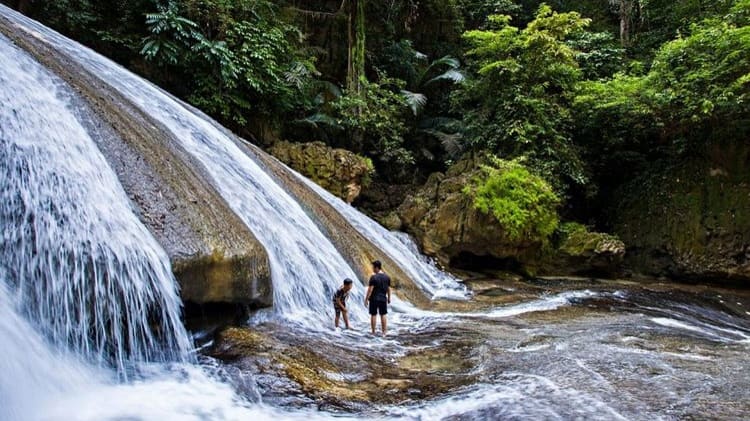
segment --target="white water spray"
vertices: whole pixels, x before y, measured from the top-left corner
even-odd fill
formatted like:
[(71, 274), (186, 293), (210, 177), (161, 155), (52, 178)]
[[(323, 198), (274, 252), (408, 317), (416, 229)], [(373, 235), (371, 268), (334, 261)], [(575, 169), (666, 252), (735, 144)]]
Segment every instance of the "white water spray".
[(0, 257), (10, 291), (20, 310), (58, 346), (104, 365), (114, 365), (123, 375), (130, 362), (184, 359), (190, 341), (180, 321), (180, 303), (168, 258), (156, 241), (133, 213), (127, 196), (92, 139), (76, 118), (69, 105), (69, 97), (62, 83), (5, 37), (0, 37), (0, 150)]

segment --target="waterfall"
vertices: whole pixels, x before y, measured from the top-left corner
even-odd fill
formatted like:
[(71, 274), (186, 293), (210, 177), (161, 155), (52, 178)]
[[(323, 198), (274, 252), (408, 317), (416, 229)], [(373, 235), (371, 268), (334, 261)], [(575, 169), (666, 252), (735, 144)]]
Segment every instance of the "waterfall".
[[(314, 326), (327, 326), (329, 321), (325, 311), (331, 311), (331, 296), (345, 278), (358, 278), (329, 239), (325, 236), (297, 202), (225, 134), (213, 124), (187, 109), (177, 100), (157, 87), (98, 54), (17, 13), (10, 11), (6, 14), (15, 22), (64, 53), (106, 82), (169, 129), (181, 143), (181, 147), (195, 157), (205, 168), (217, 189), (230, 206), (263, 244), (269, 256), (274, 290), (274, 313), (286, 319), (310, 324), (310, 320), (315, 320)], [(360, 306), (353, 306), (350, 316), (355, 320), (365, 319), (365, 309)], [(364, 300), (362, 284), (352, 292), (352, 300)]]
[(6, 38), (0, 36), (0, 146), (0, 229), (2, 233), (0, 268), (17, 311), (22, 314), (58, 347), (102, 365), (113, 366), (124, 376), (133, 362), (181, 359), (185, 357), (190, 341), (180, 321), (180, 303), (168, 257), (131, 209), (129, 199), (91, 137), (78, 120), (71, 106), (71, 96), (64, 84)]
[(0, 360), (0, 371), (3, 375), (0, 379), (0, 418), (14, 420), (28, 419), (31, 412), (40, 405), (41, 397), (61, 397), (79, 390), (82, 383), (80, 379), (88, 377), (93, 374), (73, 357), (62, 352), (56, 353), (49, 348), (34, 326), (27, 321), (17, 310), (18, 305), (5, 283), (5, 274), (0, 270), (0, 344), (2, 344), (3, 356)]

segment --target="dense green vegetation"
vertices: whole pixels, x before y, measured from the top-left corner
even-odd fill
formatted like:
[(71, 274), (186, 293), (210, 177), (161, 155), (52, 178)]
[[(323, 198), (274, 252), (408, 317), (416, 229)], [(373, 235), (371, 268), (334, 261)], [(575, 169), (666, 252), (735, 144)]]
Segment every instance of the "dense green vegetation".
[(557, 211), (559, 199), (549, 184), (542, 178), (529, 172), (521, 163), (513, 161), (504, 161), (496, 158), (491, 160), (491, 165), (483, 166), (484, 174), (474, 181), (475, 185), (466, 186), (464, 192), (473, 198), (475, 208), (484, 213), (493, 215), (504, 229), (510, 240), (539, 240), (546, 241), (557, 229), (559, 222)]
[[(202, 109), (241, 134), (264, 144), (280, 137), (295, 141), (321, 140), (333, 146), (344, 147), (373, 158), (379, 180), (394, 184), (418, 182), (434, 171), (443, 170), (467, 151), (489, 152), (504, 160), (522, 161), (505, 175), (495, 174), (484, 187), (488, 196), (477, 205), (523, 228), (527, 226), (491, 196), (515, 183), (529, 188), (541, 186), (540, 176), (553, 188), (564, 218), (603, 224), (602, 209), (618, 186), (655, 168), (703, 155), (713, 143), (747, 143), (750, 109), (750, 0), (648, 0), (575, 1), (493, 0), (404, 0), (399, 2), (260, 0), (9, 1), (3, 0), (139, 72)], [(538, 230), (546, 232), (556, 223), (545, 215)]]

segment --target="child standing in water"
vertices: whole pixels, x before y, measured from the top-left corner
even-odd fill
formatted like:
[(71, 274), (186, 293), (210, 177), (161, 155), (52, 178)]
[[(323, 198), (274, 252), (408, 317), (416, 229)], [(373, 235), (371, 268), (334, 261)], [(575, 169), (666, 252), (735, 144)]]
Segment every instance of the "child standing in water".
[(347, 277), (343, 283), (343, 284), (336, 292), (333, 297), (333, 303), (335, 311), (335, 328), (339, 327), (340, 316), (343, 312), (343, 318), (346, 329), (350, 329), (348, 317), (348, 311), (346, 307), (346, 300), (348, 297), (349, 293), (353, 286), (353, 281)]

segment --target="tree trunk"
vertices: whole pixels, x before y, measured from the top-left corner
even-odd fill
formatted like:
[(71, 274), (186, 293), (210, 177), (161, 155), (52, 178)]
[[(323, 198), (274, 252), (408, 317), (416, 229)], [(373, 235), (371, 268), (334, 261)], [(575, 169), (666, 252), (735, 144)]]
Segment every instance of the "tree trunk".
[(620, 41), (623, 46), (627, 46), (630, 44), (631, 32), (632, 14), (633, 10), (634, 2), (633, 0), (620, 0), (619, 17), (620, 15)]
[[(365, 70), (365, 0), (349, 0), (348, 27), (348, 56), (346, 89), (348, 95), (359, 97), (363, 96), (363, 83), (366, 79)], [(359, 128), (353, 128), (350, 134), (351, 147), (357, 152), (362, 152), (364, 141), (364, 133)], [(357, 116), (361, 115), (363, 111), (362, 107), (357, 106), (354, 112)]]
[(362, 91), (362, 82), (365, 76), (365, 0), (350, 0), (349, 4), (348, 23), (348, 48), (347, 89), (349, 93), (359, 95)]

